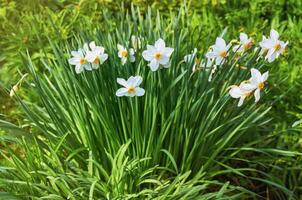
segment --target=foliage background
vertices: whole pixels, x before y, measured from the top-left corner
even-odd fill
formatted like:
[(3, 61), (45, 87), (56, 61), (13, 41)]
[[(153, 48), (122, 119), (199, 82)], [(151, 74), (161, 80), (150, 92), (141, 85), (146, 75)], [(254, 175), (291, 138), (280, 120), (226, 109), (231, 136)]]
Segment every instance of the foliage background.
[[(272, 27), (280, 31), (281, 39), (290, 41), (288, 53), (283, 59), (278, 60), (271, 72), (271, 78), (282, 81), (270, 86), (271, 90), (273, 111), (269, 112), (272, 118), (270, 129), (264, 132), (270, 132), (274, 139), (269, 142), (279, 148), (302, 151), (302, 142), (301, 125), (292, 128), (293, 123), (302, 119), (302, 75), (301, 68), (302, 64), (300, 53), (302, 49), (302, 2), (295, 0), (244, 0), (240, 1), (214, 0), (194, 0), (186, 2), (189, 12), (193, 17), (192, 25), (204, 27), (201, 37), (202, 46), (208, 47), (217, 35), (227, 26), (229, 39), (238, 37), (241, 30), (255, 37), (258, 42), (261, 38), (261, 34), (267, 35)], [(9, 90), (21, 77), (20, 73), (25, 72), (20, 52), (29, 51), (35, 61), (43, 57), (42, 47), (50, 50), (47, 40), (58, 41), (62, 39), (68, 40), (75, 33), (80, 33), (86, 30), (102, 29), (102, 22), (106, 16), (102, 15), (105, 11), (113, 20), (116, 12), (122, 7), (130, 8), (132, 4), (139, 6), (142, 12), (146, 12), (149, 6), (155, 9), (159, 9), (164, 15), (177, 10), (183, 4), (183, 0), (126, 0), (122, 2), (106, 0), (55, 0), (51, 1), (41, 0), (0, 0), (0, 84)], [(300, 171), (302, 165), (299, 159), (288, 162), (280, 159), (278, 164), (288, 166), (288, 170), (281, 175), (292, 189), (301, 190), (302, 175)], [(7, 90), (0, 91), (0, 113), (4, 114), (1, 118), (7, 118), (22, 121), (22, 114), (8, 96)], [(26, 99), (37, 99), (36, 95), (28, 93), (26, 88), (22, 88), (21, 92)], [(48, 57), (54, 56), (49, 52)]]

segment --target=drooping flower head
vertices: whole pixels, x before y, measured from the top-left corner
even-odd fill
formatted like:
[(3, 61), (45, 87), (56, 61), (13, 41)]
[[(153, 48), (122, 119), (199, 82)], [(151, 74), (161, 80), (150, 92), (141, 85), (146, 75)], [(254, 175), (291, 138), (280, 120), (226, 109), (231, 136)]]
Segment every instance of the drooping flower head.
[(240, 40), (239, 44), (234, 46), (233, 49), (234, 52), (242, 53), (242, 52), (246, 51), (251, 48), (253, 44), (253, 40), (252, 38), (248, 38), (247, 34), (243, 33), (240, 33), (240, 37), (239, 35)]
[(207, 58), (211, 59), (215, 59), (216, 66), (217, 65), (219, 65), (223, 63), (228, 55), (229, 48), (231, 47), (231, 43), (230, 43), (227, 45), (224, 39), (220, 37), (219, 36), (216, 40), (215, 44), (212, 46), (211, 51), (209, 51), (206, 55)]
[(119, 89), (118, 89), (116, 93), (116, 96), (120, 97), (123, 96), (127, 96), (131, 97), (138, 96), (143, 96), (145, 92), (145, 90), (144, 89), (139, 87), (139, 86), (142, 82), (142, 80), (143, 80), (141, 76), (132, 76), (126, 81), (125, 79), (121, 78), (117, 78), (117, 83), (118, 83), (124, 87)]
[(135, 62), (135, 57), (134, 55), (135, 53), (133, 48), (130, 48), (129, 51), (123, 46), (119, 44), (117, 45), (118, 51), (118, 57), (121, 58), (122, 65), (123, 65), (127, 62), (128, 58), (130, 62)]
[(160, 38), (156, 41), (154, 46), (150, 45), (147, 45), (147, 50), (143, 51), (142, 55), (145, 60), (150, 62), (148, 65), (152, 71), (154, 71), (158, 70), (159, 66), (161, 65), (165, 67), (169, 67), (169, 60), (174, 50), (173, 48), (167, 47), (166, 46), (164, 40)]

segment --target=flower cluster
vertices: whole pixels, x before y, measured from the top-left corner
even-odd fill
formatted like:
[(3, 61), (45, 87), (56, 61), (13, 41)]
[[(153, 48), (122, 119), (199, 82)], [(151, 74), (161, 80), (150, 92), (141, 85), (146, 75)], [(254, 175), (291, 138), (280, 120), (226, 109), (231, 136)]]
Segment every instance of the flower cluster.
[(75, 65), (75, 69), (76, 73), (80, 73), (84, 71), (84, 69), (90, 71), (94, 69), (98, 69), (100, 65), (104, 63), (108, 58), (108, 54), (105, 53), (105, 51), (104, 47), (100, 46), (96, 46), (95, 42), (93, 41), (88, 44), (84, 44), (83, 48), (78, 49), (78, 51), (72, 51), (71, 54), (73, 57), (68, 60), (69, 64), (74, 65)]
[[(81, 48), (77, 51), (72, 51), (71, 54), (73, 57), (68, 60), (69, 64), (75, 65), (75, 69), (76, 73), (80, 73), (86, 70), (90, 71), (97, 68), (107, 60), (108, 55), (104, 53), (105, 51), (104, 47), (95, 45), (95, 42), (91, 42), (90, 45), (84, 44), (83, 48)], [(155, 43), (154, 46), (150, 45), (147, 45), (147, 50), (143, 51), (142, 55), (145, 60), (149, 62), (148, 66), (150, 67), (151, 71), (155, 71), (159, 69), (160, 66), (167, 68), (169, 67), (170, 58), (174, 50), (173, 48), (167, 47), (163, 39), (159, 38)], [(119, 89), (118, 89), (115, 96), (127, 96), (131, 97), (138, 96), (144, 96), (145, 90), (139, 87), (143, 80), (141, 76), (131, 76), (127, 81), (122, 78), (118, 78), (117, 82), (124, 87)], [(122, 65), (125, 65), (128, 60), (131, 62), (135, 62), (135, 54), (141, 47), (141, 38), (139, 37), (132, 36), (131, 40), (133, 48), (128, 49), (120, 44), (117, 44), (118, 56), (121, 60)]]
[[(193, 74), (199, 70), (210, 71), (208, 81), (211, 81), (214, 74), (219, 68), (217, 68), (225, 63), (230, 53), (230, 49), (239, 56), (253, 47), (254, 43), (253, 39), (248, 37), (248, 35), (244, 33), (240, 33), (239, 40), (235, 46), (232, 41), (228, 43), (221, 37), (217, 37), (214, 45), (211, 46), (205, 56), (204, 62), (203, 60), (197, 58), (198, 51), (195, 47), (192, 53), (184, 56), (184, 62), (192, 65)], [(75, 69), (76, 73), (80, 73), (86, 70), (90, 71), (98, 68), (109, 58), (105, 51), (104, 47), (100, 46), (96, 46), (95, 41), (88, 44), (84, 44), (84, 46), (77, 51), (72, 51), (70, 55), (74, 56), (68, 60), (71, 65), (75, 65)], [(253, 68), (251, 70), (251, 78), (238, 85), (231, 86), (229, 92), (230, 96), (239, 100), (238, 106), (242, 105), (245, 99), (254, 93), (256, 103), (260, 98), (260, 91), (264, 89), (265, 82), (268, 77), (268, 72), (261, 74), (257, 69)], [(168, 47), (167, 48), (164, 40), (160, 38), (152, 45), (147, 45), (146, 50), (142, 51), (142, 56), (152, 71), (156, 71), (161, 67), (166, 68), (170, 67), (170, 58), (175, 49)], [(260, 56), (265, 54), (265, 60), (272, 62), (283, 53), (288, 43), (279, 40), (279, 35), (277, 31), (271, 29), (270, 37), (266, 38), (265, 35), (259, 45), (261, 46)], [(116, 95), (117, 97), (126, 96), (132, 97), (137, 96), (142, 96), (145, 94), (145, 90), (139, 87), (143, 80), (142, 76), (132, 76), (126, 80), (118, 77), (116, 82), (124, 87), (117, 90)], [(121, 60), (121, 64), (124, 65), (128, 62), (135, 62), (135, 56), (142, 47), (141, 37), (132, 36), (131, 38), (132, 48), (128, 48), (118, 44), (117, 47), (117, 52), (118, 56)]]

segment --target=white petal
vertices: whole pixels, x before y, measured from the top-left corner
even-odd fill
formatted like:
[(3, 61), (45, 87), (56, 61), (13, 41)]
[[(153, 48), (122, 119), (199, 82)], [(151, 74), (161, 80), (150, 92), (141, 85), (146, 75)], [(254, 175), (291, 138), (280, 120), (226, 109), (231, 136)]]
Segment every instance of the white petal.
[(89, 47), (93, 50), (96, 48), (95, 41), (93, 41), (89, 43)]
[(274, 52), (273, 54), (269, 56), (267, 55), (266, 57), (269, 63), (273, 62), (279, 55), (278, 52)]
[(69, 64), (73, 65), (77, 65), (80, 61), (80, 58), (76, 57), (75, 57), (68, 59)]
[(145, 51), (144, 50), (142, 54), (143, 58), (147, 61), (151, 61), (154, 57), (154, 55), (153, 50), (146, 50)]
[(136, 77), (132, 76), (127, 80), (127, 84), (130, 86), (136, 87), (140, 85), (142, 81), (143, 80), (141, 76), (134, 76)]
[(206, 53), (206, 57), (209, 58), (216, 58), (218, 56), (217, 52), (215, 52), (211, 51), (211, 52)]
[(243, 94), (242, 90), (237, 86), (232, 86), (230, 90), (229, 91), (230, 96), (234, 98), (240, 98)]
[(268, 71), (263, 74), (262, 75), (262, 82), (264, 82), (268, 79), (269, 73)]
[(163, 39), (159, 38), (155, 43), (155, 45), (154, 45), (157, 50), (163, 50), (165, 47), (165, 43)]
[(241, 83), (243, 84), (239, 84), (241, 85), (239, 86), (242, 91), (245, 92), (252, 92), (255, 88), (256, 90), (256, 86), (252, 84), (248, 83)]
[(279, 36), (278, 32), (276, 30), (272, 29), (270, 32), (270, 38), (276, 40), (278, 40)]
[(127, 88), (121, 88), (116, 91), (116, 96), (120, 97), (123, 96), (127, 95), (128, 93), (128, 92)]
[(163, 55), (161, 59), (159, 60), (159, 64), (165, 65), (169, 63), (169, 57), (168, 57), (164, 55)]
[(88, 44), (86, 42), (83, 47), (84, 53), (88, 52), (89, 50)]
[(123, 86), (127, 88), (128, 86), (128, 84), (126, 80), (122, 78), (117, 78), (117, 83), (118, 83)]
[(243, 97), (240, 97), (238, 104), (238, 107), (242, 106), (245, 98), (245, 96), (241, 96)]
[(151, 45), (147, 45), (147, 50), (151, 50), (156, 51), (156, 48), (155, 47)]
[(145, 94), (145, 90), (142, 88), (138, 87), (137, 86), (135, 95), (138, 96), (143, 96)]
[(220, 37), (217, 37), (216, 40), (215, 45), (218, 49), (222, 49), (226, 47), (226, 43), (224, 39)]
[(108, 58), (108, 54), (104, 54), (100, 55), (100, 63), (103, 64)]
[(253, 83), (256, 82), (257, 84), (261, 82), (262, 77), (261, 74), (257, 69), (253, 68), (251, 70), (251, 74), (252, 78), (251, 79)]
[(71, 55), (75, 57), (77, 57), (82, 56), (82, 52), (80, 51), (71, 51)]
[(85, 69), (86, 70), (91, 71), (92, 70), (92, 66), (88, 63), (83, 65), (82, 65)]
[(158, 70), (159, 66), (159, 62), (155, 59), (152, 59), (150, 63), (147, 65), (149, 65), (151, 70), (154, 71)]
[(92, 69), (98, 69), (99, 68), (99, 64), (93, 64), (92, 62), (91, 67), (92, 65)]
[(98, 55), (97, 55), (92, 52), (88, 52), (86, 56), (87, 61), (92, 62), (96, 59)]
[(260, 99), (260, 89), (256, 89), (254, 93), (255, 98), (255, 102), (258, 102)]
[(129, 58), (130, 62), (135, 62), (135, 57), (132, 55), (131, 54)]
[(75, 68), (76, 73), (78, 74), (82, 72), (83, 72), (84, 69), (82, 65), (81, 64), (77, 64)]
[(239, 41), (244, 42), (248, 40), (248, 38), (247, 34), (243, 33), (240, 33), (240, 37), (239, 35), (240, 39), (241, 40)]
[(169, 57), (170, 57), (174, 50), (173, 48), (168, 47), (163, 50), (163, 54)]
[(225, 58), (223, 58), (219, 56), (219, 58), (218, 56), (215, 60), (215, 64), (217, 65), (221, 65), (223, 63), (224, 59)]
[(117, 47), (119, 51), (124, 50), (124, 47), (122, 45), (118, 44), (117, 43)]
[(126, 61), (127, 63), (127, 58), (123, 57), (121, 59), (122, 65), (125, 65)]

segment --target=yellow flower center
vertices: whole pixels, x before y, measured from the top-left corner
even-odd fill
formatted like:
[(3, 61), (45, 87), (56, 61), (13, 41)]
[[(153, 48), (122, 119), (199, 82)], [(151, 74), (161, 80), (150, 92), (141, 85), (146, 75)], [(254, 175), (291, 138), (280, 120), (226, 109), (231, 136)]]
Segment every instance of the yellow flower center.
[(262, 82), (258, 84), (258, 87), (261, 91), (263, 89), (265, 85), (264, 84), (263, 82)]
[(93, 61), (93, 64), (100, 64), (100, 59), (98, 57), (94, 59), (96, 60)]
[(249, 97), (251, 94), (251, 92), (245, 92), (244, 95), (245, 97)]
[(225, 58), (227, 56), (227, 52), (225, 51), (223, 51), (219, 53), (219, 56)]
[(243, 46), (245, 50), (247, 50), (251, 48), (253, 44), (253, 42), (249, 42), (249, 43), (243, 45), (245, 46)]
[(157, 54), (156, 52), (154, 56), (156, 60), (160, 60), (162, 58), (162, 54), (158, 52)]
[(122, 57), (128, 57), (128, 51), (127, 50), (123, 50), (121, 53)]
[(128, 87), (128, 93), (131, 94), (132, 94), (136, 91), (134, 87), (133, 86), (129, 86), (131, 87)]
[(275, 43), (274, 49), (277, 51), (281, 49), (281, 46), (278, 42), (276, 45)]
[(82, 58), (80, 60), (80, 64), (82, 65), (87, 63), (86, 59)]

